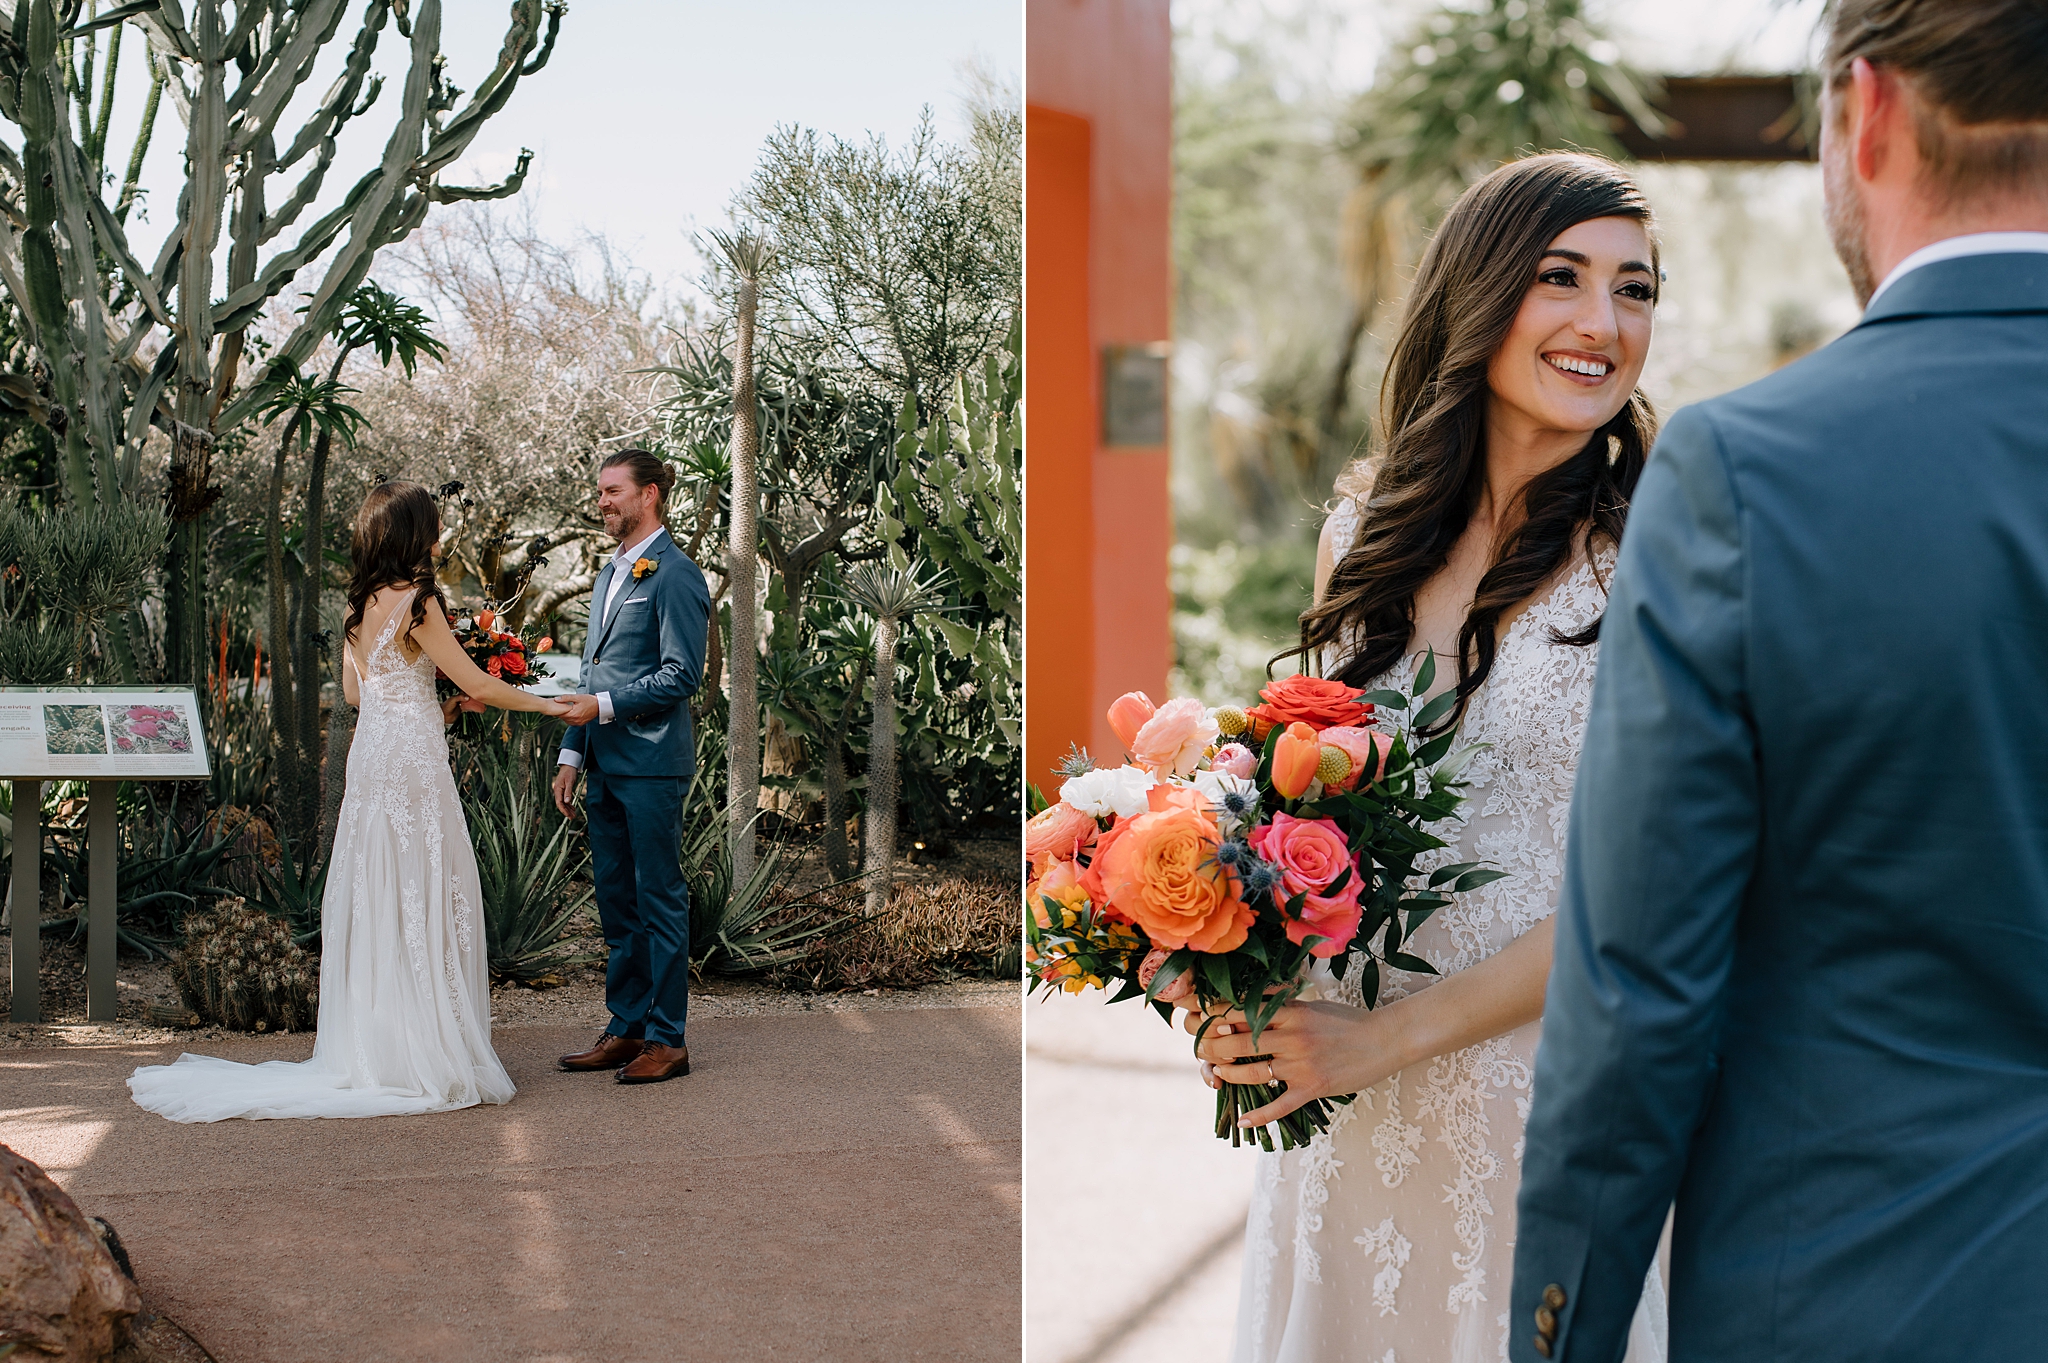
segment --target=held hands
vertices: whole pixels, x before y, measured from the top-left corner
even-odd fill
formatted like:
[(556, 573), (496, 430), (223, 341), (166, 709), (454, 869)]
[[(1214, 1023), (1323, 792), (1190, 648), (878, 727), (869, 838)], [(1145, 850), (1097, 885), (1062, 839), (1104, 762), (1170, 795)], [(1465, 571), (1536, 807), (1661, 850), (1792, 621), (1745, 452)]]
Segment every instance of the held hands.
[(452, 726), (460, 713), (483, 713), (487, 706), (483, 701), (459, 695), (445, 700), (441, 707), (445, 727)]
[(543, 707), (540, 712), (549, 716), (564, 719), (572, 724), (580, 722), (571, 717), (575, 714), (574, 697), (563, 695), (545, 697)]
[(570, 695), (557, 698), (567, 703), (569, 707), (560, 712), (569, 724), (581, 727), (599, 718), (599, 708), (595, 695)]
[(551, 787), (551, 792), (558, 811), (566, 818), (572, 818), (576, 815), (573, 804), (577, 783), (581, 773), (579, 768), (565, 764), (559, 765)]
[(1335, 1003), (1287, 1003), (1269, 1022), (1254, 1045), (1248, 1020), (1239, 1011), (1220, 1012), (1204, 1033), (1201, 1028), (1206, 1015), (1192, 1010), (1183, 1014), (1183, 1026), (1191, 1033), (1201, 1033), (1196, 1048), (1205, 1082), (1217, 1089), (1225, 1079), (1235, 1083), (1262, 1084), (1276, 1080), (1286, 1083), (1288, 1089), (1271, 1102), (1244, 1115), (1239, 1124), (1248, 1129), (1278, 1120), (1311, 1099), (1360, 1092), (1412, 1063), (1402, 1035), (1400, 1012), (1391, 1004), (1371, 1011)]

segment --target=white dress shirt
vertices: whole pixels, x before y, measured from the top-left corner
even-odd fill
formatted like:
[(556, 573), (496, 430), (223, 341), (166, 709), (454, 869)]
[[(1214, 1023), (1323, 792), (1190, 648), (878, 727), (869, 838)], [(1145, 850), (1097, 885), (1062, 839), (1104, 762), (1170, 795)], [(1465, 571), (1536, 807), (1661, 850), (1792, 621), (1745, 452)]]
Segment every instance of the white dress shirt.
[(2048, 253), (2048, 232), (2022, 231), (1997, 231), (1965, 234), (1934, 242), (1911, 253), (1896, 265), (1874, 291), (1870, 300), (1871, 305), (1901, 277), (1913, 270), (1935, 262), (1975, 255), (2021, 252)]
[[(602, 630), (604, 622), (609, 620), (615, 603), (623, 587), (631, 581), (631, 566), (658, 537), (665, 532), (666, 526), (658, 526), (655, 530), (630, 548), (622, 545), (612, 560), (612, 571), (601, 616), (590, 624), (590, 628)], [(595, 693), (599, 711), (598, 724), (613, 723), (614, 713), (609, 691)], [(558, 764), (580, 769), (584, 762), (583, 754), (565, 746), (558, 754)]]

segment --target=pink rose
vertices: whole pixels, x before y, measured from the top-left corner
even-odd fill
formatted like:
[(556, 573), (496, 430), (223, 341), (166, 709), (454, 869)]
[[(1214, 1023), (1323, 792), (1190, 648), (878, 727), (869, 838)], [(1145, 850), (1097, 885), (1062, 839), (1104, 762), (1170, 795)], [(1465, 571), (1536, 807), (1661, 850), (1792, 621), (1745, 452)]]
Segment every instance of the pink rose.
[(1034, 876), (1043, 875), (1054, 862), (1073, 859), (1095, 843), (1099, 830), (1093, 816), (1062, 801), (1050, 806), (1028, 821), (1025, 831), (1025, 850)]
[(1108, 709), (1107, 717), (1113, 730), (1128, 752), (1133, 749), (1137, 736), (1142, 727), (1155, 714), (1155, 706), (1144, 692), (1129, 692), (1119, 697)]
[(1241, 743), (1226, 743), (1219, 748), (1210, 763), (1210, 770), (1225, 773), (1243, 780), (1252, 780), (1256, 769), (1257, 757)]
[(1217, 727), (1205, 706), (1197, 699), (1181, 698), (1169, 701), (1154, 712), (1138, 730), (1129, 746), (1134, 760), (1160, 777), (1185, 777), (1192, 774), (1207, 748), (1217, 737)]
[[(1357, 932), (1361, 911), (1358, 900), (1362, 885), (1343, 834), (1330, 818), (1307, 820), (1280, 813), (1251, 833), (1248, 840), (1254, 852), (1280, 870), (1283, 884), (1273, 894), (1282, 909), (1286, 936), (1299, 944), (1312, 935), (1325, 939), (1310, 948), (1310, 955), (1327, 959), (1345, 950)], [(1306, 892), (1298, 920), (1285, 914), (1286, 902)], [(1344, 887), (1334, 896), (1324, 891), (1346, 871), (1351, 873)]]
[[(1159, 1001), (1171, 1003), (1185, 999), (1192, 991), (1192, 970), (1186, 970), (1159, 990), (1153, 997)], [(1138, 981), (1141, 986), (1148, 989), (1170, 953), (1154, 947), (1139, 965)]]
[[(1344, 779), (1326, 788), (1337, 791), (1349, 791), (1361, 783), (1370, 784), (1384, 773), (1391, 737), (1375, 730), (1356, 727), (1338, 727), (1323, 730), (1319, 736), (1320, 745), (1340, 748), (1351, 761), (1351, 771)], [(1372, 772), (1368, 778), (1365, 774), (1368, 769)]]

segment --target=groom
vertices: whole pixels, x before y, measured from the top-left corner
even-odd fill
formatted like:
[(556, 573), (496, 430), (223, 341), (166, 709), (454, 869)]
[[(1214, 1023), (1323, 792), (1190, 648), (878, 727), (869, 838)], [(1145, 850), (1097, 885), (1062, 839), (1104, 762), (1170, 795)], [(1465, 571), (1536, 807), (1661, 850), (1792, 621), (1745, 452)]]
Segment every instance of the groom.
[(1643, 473), (1616, 570), (1571, 817), (1569, 851), (1526, 1145), (1509, 1324), (1512, 1359), (1615, 1363), (1672, 1202), (1670, 1352), (1674, 1363), (2048, 1358), (2048, 641), (2048, 9), (2038, 0), (1834, 0), (1824, 74), (1822, 159), (1830, 231), (1866, 310), (1859, 325), (1820, 352), (1755, 384), (1676, 414)]
[(605, 532), (620, 544), (594, 585), (581, 677), (594, 694), (574, 695), (552, 795), (565, 818), (571, 816), (578, 775), (588, 775), (586, 807), (596, 900), (609, 952), (605, 990), (613, 1021), (590, 1049), (560, 1058), (563, 1070), (617, 1070), (620, 1084), (652, 1083), (690, 1072), (684, 1037), (689, 967), (689, 899), (679, 864), (680, 815), (684, 793), (695, 768), (689, 699), (700, 683), (707, 640), (709, 598), (702, 572), (668, 536), (664, 503), (675, 478), (667, 463), (643, 450), (627, 449), (605, 458), (598, 477), (598, 505)]

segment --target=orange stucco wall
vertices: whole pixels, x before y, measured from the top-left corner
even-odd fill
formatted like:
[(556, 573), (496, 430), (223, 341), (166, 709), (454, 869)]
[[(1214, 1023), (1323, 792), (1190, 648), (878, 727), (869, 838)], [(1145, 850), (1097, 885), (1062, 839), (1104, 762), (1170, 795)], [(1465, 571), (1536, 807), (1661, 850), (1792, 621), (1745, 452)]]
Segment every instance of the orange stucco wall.
[(1103, 448), (1099, 403), (1101, 353), (1105, 345), (1163, 343), (1171, 334), (1171, 33), (1167, 0), (1026, 0), (1026, 753), (1028, 778), (1042, 785), (1070, 742), (1082, 742), (1101, 760), (1122, 755), (1103, 713), (1117, 694), (1137, 689), (1163, 700), (1172, 650), (1168, 556), (1172, 538), (1167, 449)]

